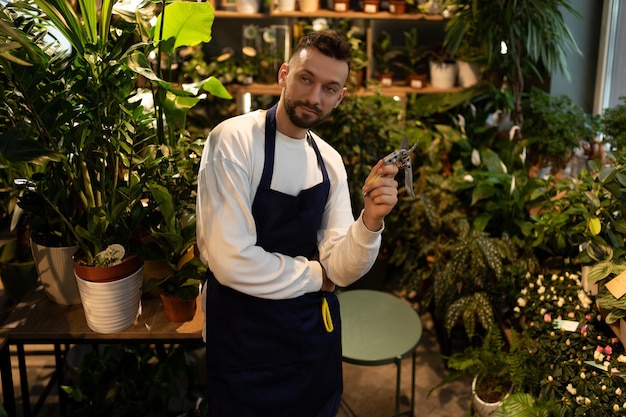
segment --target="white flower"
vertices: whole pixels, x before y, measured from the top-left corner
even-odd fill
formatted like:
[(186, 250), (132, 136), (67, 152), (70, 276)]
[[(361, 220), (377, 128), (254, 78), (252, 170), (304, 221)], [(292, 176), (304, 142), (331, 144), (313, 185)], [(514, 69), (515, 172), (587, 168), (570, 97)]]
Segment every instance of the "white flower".
[(553, 380), (553, 378), (550, 374), (547, 379), (548, 379), (549, 382), (552, 382)]
[(477, 149), (473, 149), (471, 155), (471, 161), (474, 166), (479, 166), (481, 162), (480, 154), (478, 150)]
[(590, 307), (592, 302), (590, 298), (587, 295), (583, 289), (577, 291), (578, 298), (582, 305), (586, 309)]
[(558, 307), (562, 307), (564, 305), (565, 301), (563, 297), (559, 297), (558, 301), (557, 303)]
[(473, 182), (473, 177), (469, 174), (468, 174), (463, 177), (463, 181), (468, 182)]
[[(615, 393), (617, 396), (621, 396), (622, 395), (622, 391), (621, 388), (618, 387), (615, 392)], [(625, 407), (623, 408), (626, 408), (626, 404)]]
[(328, 21), (324, 18), (316, 18), (312, 23), (312, 24), (314, 31), (318, 31), (325, 30), (329, 28)]
[(547, 312), (548, 311), (544, 308), (541, 308), (540, 312), (540, 316), (541, 314), (542, 316), (546, 314)]
[(614, 404), (613, 406), (613, 410), (614, 412), (618, 412), (620, 408), (618, 404)]
[(607, 389), (607, 386), (606, 385), (602, 385), (601, 389), (604, 393)]
[(587, 397), (585, 397), (584, 400), (585, 405), (587, 405), (587, 406), (591, 405), (591, 400)]
[(566, 388), (568, 392), (572, 395), (576, 395), (577, 392), (576, 387), (575, 389), (571, 383), (569, 384), (568, 384)]
[(542, 284), (537, 291), (539, 293), (537, 294), (541, 294), (545, 293), (546, 289)]
[(584, 380), (585, 378), (586, 380), (586, 374), (583, 372), (580, 373), (580, 378)]
[(521, 298), (518, 298), (517, 302), (520, 307), (525, 307), (527, 302), (525, 298), (519, 297)]
[(604, 360), (604, 354), (597, 350), (595, 350), (593, 356), (595, 361), (600, 362)]
[(622, 363), (626, 363), (626, 355), (622, 354), (620, 354), (617, 359), (618, 362)]

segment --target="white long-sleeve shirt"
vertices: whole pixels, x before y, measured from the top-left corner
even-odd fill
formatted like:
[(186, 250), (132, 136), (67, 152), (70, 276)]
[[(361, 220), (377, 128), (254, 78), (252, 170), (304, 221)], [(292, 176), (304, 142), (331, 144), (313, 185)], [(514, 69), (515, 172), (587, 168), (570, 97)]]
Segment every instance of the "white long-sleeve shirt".
[[(269, 299), (288, 299), (320, 290), (323, 280), (321, 262), (330, 278), (339, 286), (346, 286), (354, 282), (370, 269), (377, 256), (381, 241), (381, 231), (373, 232), (366, 228), (361, 218), (355, 221), (352, 212), (345, 168), (340, 154), (318, 136), (314, 136), (330, 178), (330, 191), (323, 218), (317, 237), (320, 261), (311, 261), (303, 257), (292, 257), (277, 253), (269, 253), (256, 244), (257, 239), (254, 219), (251, 210), (264, 166), (264, 144), (265, 111), (256, 111), (226, 120), (212, 130), (205, 145), (199, 169), (197, 204), (197, 243), (201, 258), (221, 284), (246, 294)], [(277, 132), (276, 137), (275, 163), (271, 186), (273, 190), (294, 195), (321, 182), (322, 175), (313, 149), (305, 138), (294, 139)]]

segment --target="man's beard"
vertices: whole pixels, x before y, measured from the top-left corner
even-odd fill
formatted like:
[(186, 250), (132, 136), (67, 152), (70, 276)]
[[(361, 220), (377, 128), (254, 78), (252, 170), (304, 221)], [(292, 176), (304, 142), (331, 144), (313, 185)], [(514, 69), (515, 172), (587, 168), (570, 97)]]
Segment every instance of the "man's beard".
[[(285, 97), (285, 102), (284, 104), (286, 112), (291, 122), (297, 127), (305, 129), (310, 129), (320, 124), (328, 117), (330, 113), (324, 114), (320, 108), (308, 105), (307, 103), (300, 101), (291, 101)], [(315, 112), (318, 117), (300, 117), (295, 110), (299, 107), (304, 107)]]

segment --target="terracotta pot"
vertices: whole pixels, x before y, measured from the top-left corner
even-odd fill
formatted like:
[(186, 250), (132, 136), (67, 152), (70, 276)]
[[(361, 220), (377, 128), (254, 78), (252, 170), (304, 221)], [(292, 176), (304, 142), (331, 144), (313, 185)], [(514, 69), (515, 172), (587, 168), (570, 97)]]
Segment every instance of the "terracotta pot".
[(379, 12), (380, 0), (364, 0), (363, 3), (363, 12), (367, 13), (371, 13), (371, 14)]
[(160, 293), (165, 315), (169, 322), (180, 323), (192, 320), (195, 314), (197, 305), (196, 298), (190, 301), (182, 300), (178, 297), (165, 295), (162, 292)]
[(131, 275), (135, 272), (142, 266), (142, 262), (137, 256), (133, 255), (126, 258), (120, 263), (115, 265), (104, 267), (96, 267), (84, 265), (79, 261), (80, 257), (78, 253), (73, 256), (74, 264), (74, 270), (77, 276), (87, 281), (100, 282), (108, 282), (117, 280)]
[(404, 14), (406, 11), (406, 1), (404, 0), (392, 0), (389, 5), (389, 10), (391, 14), (397, 14), (395, 15)]
[(298, 0), (299, 10), (306, 13), (310, 13), (314, 12), (318, 10), (320, 5), (319, 0)]
[(347, 12), (349, 9), (349, 1), (347, 0), (335, 0), (334, 3), (334, 11), (337, 12)]
[(412, 88), (419, 89), (425, 88), (427, 84), (428, 75), (426, 74), (412, 74), (407, 77), (408, 79), (409, 86)]
[(377, 74), (377, 78), (380, 83), (383, 87), (388, 87), (392, 86), (393, 82), (393, 73), (388, 72), (390, 73), (381, 73)]

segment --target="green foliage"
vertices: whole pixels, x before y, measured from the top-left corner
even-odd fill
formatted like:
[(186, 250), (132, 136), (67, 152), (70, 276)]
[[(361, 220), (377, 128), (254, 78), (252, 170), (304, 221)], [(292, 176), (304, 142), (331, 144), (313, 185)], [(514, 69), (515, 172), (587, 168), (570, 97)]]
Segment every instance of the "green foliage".
[(464, 375), (477, 378), (476, 385), (476, 391), (480, 398), (488, 402), (497, 402), (512, 390), (514, 376), (512, 372), (512, 367), (516, 359), (514, 352), (509, 349), (502, 333), (498, 328), (492, 328), (483, 339), (480, 345), (467, 347), (463, 352), (456, 353), (447, 359), (447, 366), (454, 372), (442, 381), (443, 384)]
[[(5, 73), (3, 91), (10, 106), (0, 119), (10, 126), (1, 150), (12, 165), (24, 161), (34, 165), (45, 164), (23, 184), (25, 192), (19, 204), (34, 217), (32, 225), (38, 242), (50, 244), (43, 237), (55, 237), (58, 244), (78, 244), (89, 264), (97, 253), (113, 243), (122, 243), (128, 253), (135, 251), (142, 229), (153, 227), (155, 218), (151, 213), (158, 208), (148, 188), (153, 180), (173, 191), (182, 191), (172, 200), (187, 209), (188, 201), (194, 198), (190, 188), (183, 188), (178, 176), (159, 170), (183, 167), (189, 146), (179, 149), (180, 143), (189, 143), (190, 138), (186, 130), (186, 112), (199, 101), (202, 91), (226, 98), (232, 98), (216, 78), (210, 77), (179, 88), (165, 79), (160, 66), (157, 75), (147, 57), (154, 52), (159, 56), (171, 58), (176, 48), (210, 41), (214, 7), (209, 3), (197, 4), (186, 2), (163, 3), (156, 30), (151, 30), (149, 20), (155, 9), (153, 2), (144, 3), (143, 10), (113, 19), (115, 1), (105, 0), (98, 11), (92, 2), (80, 1), (76, 12), (67, 0), (35, 0), (39, 10), (23, 2), (12, 7), (41, 19), (48, 19), (50, 27), (62, 33), (72, 46), (72, 54), (47, 55), (50, 48), (37, 49), (42, 33), (19, 32), (19, 25), (6, 23), (4, 34), (28, 43), (27, 56), (18, 48), (14, 54), (35, 65), (34, 71), (21, 71), (14, 59), (0, 61)], [(145, 110), (136, 87), (138, 74), (153, 83), (154, 115)], [(184, 171), (186, 186), (192, 186), (194, 181), (187, 181), (194, 166)], [(179, 162), (172, 163), (172, 154)]]
[(138, 415), (155, 416), (169, 416), (171, 406), (181, 414), (185, 410), (183, 404), (172, 404), (170, 400), (174, 398), (186, 399), (192, 401), (202, 395), (203, 388), (197, 379), (195, 371), (186, 361), (184, 349), (176, 344), (163, 348), (147, 345), (107, 346), (102, 354), (92, 350), (84, 356), (76, 370), (78, 379), (77, 383), (61, 386), (73, 401), (73, 415), (94, 417), (103, 416), (133, 417)]
[(421, 42), (418, 27), (414, 27), (404, 32), (404, 43), (401, 49), (400, 61), (396, 64), (405, 71), (406, 74), (428, 74), (428, 64), (427, 59), (429, 51), (427, 46)]
[(391, 37), (388, 32), (382, 31), (376, 40), (372, 45), (373, 56), (376, 63), (377, 72), (381, 74), (392, 72), (394, 67), (397, 65), (398, 60), (402, 53), (402, 49), (398, 46), (394, 45)]
[(523, 103), (524, 119), (523, 134), (525, 142), (528, 146), (528, 152), (531, 166), (535, 160), (542, 166), (550, 165), (554, 172), (564, 169), (575, 148), (579, 147), (582, 141), (591, 142), (595, 137), (599, 129), (599, 122), (598, 118), (585, 113), (583, 109), (572, 101), (567, 95), (553, 96), (537, 88), (533, 88)]
[(601, 116), (602, 130), (605, 134), (605, 141), (611, 145), (612, 150), (619, 152), (623, 152), (626, 147), (626, 97), (620, 97), (621, 103), (613, 107), (605, 109)]
[[(506, 79), (506, 86), (511, 89), (514, 99), (511, 107), (503, 110), (512, 112), (514, 124), (521, 125), (522, 117), (522, 98), (525, 78), (541, 77), (540, 63), (549, 71), (557, 70), (568, 75), (566, 56), (569, 51), (580, 53), (574, 38), (566, 24), (563, 15), (564, 10), (575, 16), (580, 16), (567, 0), (533, 0), (511, 1), (473, 0), (460, 0), (455, 2), (456, 12), (446, 25), (444, 47), (454, 55), (464, 43), (482, 49), (485, 53), (487, 65), (491, 73), (500, 78), (492, 81), (497, 85), (502, 85)], [(503, 42), (507, 48), (505, 56), (501, 52)], [(483, 22), (491, 22), (488, 26)]]

